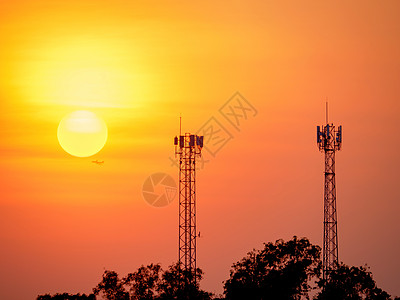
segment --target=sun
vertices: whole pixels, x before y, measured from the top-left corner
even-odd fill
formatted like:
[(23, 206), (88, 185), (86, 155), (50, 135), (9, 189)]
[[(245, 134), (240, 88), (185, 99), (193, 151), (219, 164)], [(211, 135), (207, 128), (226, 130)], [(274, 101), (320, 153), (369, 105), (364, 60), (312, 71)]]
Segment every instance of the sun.
[(104, 146), (107, 140), (108, 134), (108, 130), (105, 122), (93, 112), (83, 110), (79, 110), (68, 114), (60, 121), (57, 133), (58, 140), (62, 148), (68, 153), (77, 157), (89, 157), (99, 152)]

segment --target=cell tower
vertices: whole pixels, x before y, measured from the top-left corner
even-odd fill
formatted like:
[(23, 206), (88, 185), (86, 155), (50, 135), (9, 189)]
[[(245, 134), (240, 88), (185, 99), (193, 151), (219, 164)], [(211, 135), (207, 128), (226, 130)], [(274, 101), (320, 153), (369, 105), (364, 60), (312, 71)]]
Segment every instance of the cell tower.
[(175, 150), (175, 154), (179, 156), (179, 262), (183, 272), (185, 282), (183, 283), (187, 288), (196, 282), (196, 240), (197, 236), (196, 227), (196, 180), (195, 176), (196, 170), (196, 158), (201, 156), (201, 151), (203, 147), (203, 136), (191, 135), (189, 132), (174, 138)]
[[(328, 117), (326, 117), (326, 126), (317, 126), (317, 141), (319, 150), (325, 152), (325, 173), (324, 196), (324, 217), (323, 256), (323, 279), (328, 280), (330, 271), (336, 268), (338, 261), (338, 245), (337, 222), (336, 197), (335, 170), (335, 152), (340, 150), (342, 142), (342, 126), (340, 126), (336, 129), (332, 123), (328, 123)], [(327, 108), (326, 110), (326, 115), (328, 115)]]

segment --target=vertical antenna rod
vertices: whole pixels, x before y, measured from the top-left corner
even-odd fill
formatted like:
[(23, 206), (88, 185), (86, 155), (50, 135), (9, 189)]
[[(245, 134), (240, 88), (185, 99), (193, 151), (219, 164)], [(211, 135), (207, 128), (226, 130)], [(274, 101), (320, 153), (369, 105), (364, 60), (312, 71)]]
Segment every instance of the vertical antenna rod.
[(328, 101), (326, 101), (326, 124), (328, 124)]
[(341, 150), (342, 140), (342, 126), (338, 126), (336, 130), (334, 125), (328, 123), (328, 102), (326, 102), (326, 120), (327, 122), (325, 126), (317, 126), (317, 142), (319, 150), (325, 153), (325, 165), (324, 204), (324, 220), (323, 224), (324, 228), (323, 243), (323, 280), (330, 280), (330, 272), (336, 268), (338, 264), (338, 245), (337, 222), (336, 197), (335, 168), (335, 152)]

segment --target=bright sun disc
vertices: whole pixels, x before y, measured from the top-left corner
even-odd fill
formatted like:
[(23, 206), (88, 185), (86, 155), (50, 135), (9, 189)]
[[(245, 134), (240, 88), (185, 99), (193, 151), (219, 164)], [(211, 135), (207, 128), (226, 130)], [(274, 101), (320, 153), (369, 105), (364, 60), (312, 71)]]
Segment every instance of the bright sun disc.
[(67, 114), (59, 123), (57, 134), (58, 139), (61, 146), (66, 152), (74, 156), (81, 157), (86, 157), (91, 156), (99, 152), (104, 146), (107, 140), (108, 132), (106, 123), (92, 112), (81, 110)]

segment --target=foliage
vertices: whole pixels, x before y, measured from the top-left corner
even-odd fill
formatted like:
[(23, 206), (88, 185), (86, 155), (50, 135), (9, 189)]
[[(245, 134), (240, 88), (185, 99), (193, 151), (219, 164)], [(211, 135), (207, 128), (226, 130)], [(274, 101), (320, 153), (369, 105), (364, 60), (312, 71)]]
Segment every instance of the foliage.
[(128, 286), (130, 291), (130, 299), (138, 299), (145, 300), (156, 299), (159, 294), (159, 288), (161, 280), (161, 274), (162, 270), (160, 264), (151, 264), (146, 267), (142, 265), (137, 271), (133, 273), (129, 273), (123, 280), (124, 285)]
[(377, 287), (371, 273), (366, 266), (356, 267), (350, 267), (341, 263), (336, 270), (331, 271), (328, 281), (320, 280), (318, 284), (322, 289), (320, 293), (317, 295), (316, 299), (321, 300), (332, 300), (336, 299), (353, 300), (363, 299), (368, 300), (389, 300), (391, 299), (389, 294)]
[(310, 284), (313, 279), (317, 279), (320, 273), (321, 266), (320, 257), (320, 247), (311, 244), (307, 238), (298, 239), (295, 235), (292, 240), (285, 242), (282, 240), (277, 240), (275, 244), (271, 243), (264, 244), (264, 249), (258, 251), (254, 250), (250, 252), (240, 261), (233, 265), (233, 269), (230, 273), (230, 278), (225, 282), (224, 289), (224, 293), (227, 299), (299, 299), (303, 296), (309, 299), (308, 293), (311, 288)]
[(185, 277), (190, 278), (190, 274), (186, 274), (179, 263), (177, 263), (172, 265), (163, 273), (161, 282), (159, 287), (160, 295), (159, 299), (175, 299), (206, 300), (211, 299), (212, 294), (201, 290), (199, 284), (203, 277), (203, 271), (199, 268), (196, 269), (196, 277), (195, 283), (190, 282), (184, 286)]
[[(250, 300), (272, 299), (287, 300), (310, 299), (310, 291), (319, 287), (319, 293), (315, 295), (314, 300), (391, 300), (389, 294), (377, 287), (371, 273), (367, 267), (352, 267), (342, 264), (335, 270), (331, 272), (329, 281), (321, 280), (321, 250), (319, 246), (312, 245), (307, 238), (298, 239), (295, 235), (290, 241), (278, 240), (274, 243), (265, 243), (263, 250), (254, 250), (250, 252), (241, 260), (233, 265), (230, 274), (230, 278), (224, 283), (224, 295), (227, 300), (243, 299)], [(175, 263), (164, 271), (158, 263), (140, 267), (135, 271), (120, 279), (117, 273), (113, 271), (105, 271), (100, 282), (93, 290), (93, 294), (88, 295), (82, 294), (71, 294), (39, 295), (36, 300), (96, 300), (96, 295), (101, 295), (108, 300), (223, 300), (222, 296), (216, 297), (211, 293), (201, 290), (199, 284), (203, 277), (203, 273), (200, 267), (196, 269), (196, 280), (189, 280), (185, 285), (185, 278), (189, 277), (191, 273), (187, 275), (179, 263)], [(394, 300), (400, 300), (397, 296)]]
[(106, 270), (103, 275), (102, 281), (93, 289), (94, 294), (98, 296), (101, 292), (107, 300), (129, 300), (129, 293), (125, 290), (124, 286), (124, 282), (119, 278), (117, 273), (113, 271)]
[(95, 300), (96, 298), (94, 294), (88, 294), (90, 295), (82, 294), (82, 295), (78, 293), (79, 294), (70, 294), (66, 293), (60, 294), (58, 293), (52, 296), (50, 294), (40, 295), (37, 298), (37, 300)]
[(130, 273), (122, 279), (119, 279), (118, 274), (113, 271), (105, 271), (101, 282), (93, 290), (96, 295), (102, 293), (106, 299), (111, 300), (171, 300), (175, 299), (179, 300), (183, 299), (198, 300), (207, 300), (211, 299), (211, 293), (200, 290), (199, 283), (202, 278), (202, 270), (198, 268), (196, 274), (196, 283), (192, 284), (184, 285), (185, 274), (180, 267), (179, 263), (170, 266), (167, 270), (163, 271), (159, 264), (151, 264), (147, 266), (141, 266), (136, 272)]

